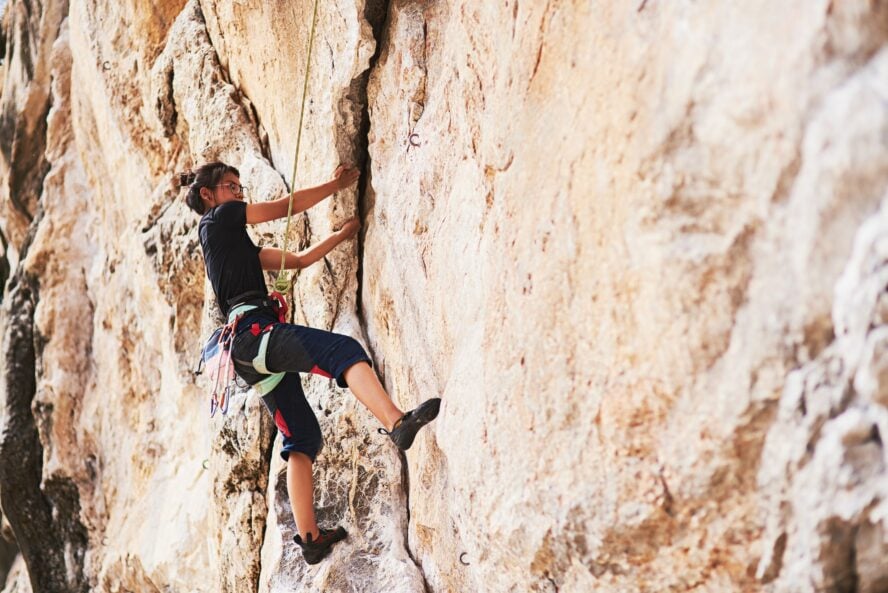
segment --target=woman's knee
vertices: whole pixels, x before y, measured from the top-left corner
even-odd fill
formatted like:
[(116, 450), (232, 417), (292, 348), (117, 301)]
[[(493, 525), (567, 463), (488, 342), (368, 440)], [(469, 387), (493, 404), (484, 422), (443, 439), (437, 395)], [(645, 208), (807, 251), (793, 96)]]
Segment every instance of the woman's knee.
[(367, 354), (361, 343), (351, 336), (341, 335), (341, 343), (337, 349), (337, 354), (339, 354), (342, 359), (352, 359), (358, 357), (367, 357)]
[(316, 428), (310, 427), (305, 427), (304, 431), (298, 435), (288, 436), (284, 436), (281, 454), (284, 460), (288, 460), (289, 455), (293, 453), (298, 453), (306, 456), (313, 462), (323, 446), (323, 440), (319, 426), (315, 423)]
[(350, 386), (350, 378), (354, 381), (354, 378), (360, 376), (356, 373), (360, 373), (363, 369), (369, 370), (372, 368), (366, 360), (358, 359), (348, 363), (346, 367), (342, 372), (342, 376)]

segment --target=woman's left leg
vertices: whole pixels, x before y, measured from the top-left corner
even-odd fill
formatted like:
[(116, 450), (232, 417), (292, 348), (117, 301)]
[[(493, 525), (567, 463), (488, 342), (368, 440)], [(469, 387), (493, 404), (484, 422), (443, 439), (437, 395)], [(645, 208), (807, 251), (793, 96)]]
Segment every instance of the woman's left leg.
[(368, 363), (362, 361), (354, 364), (343, 373), (345, 381), (352, 392), (361, 403), (365, 405), (388, 431), (391, 431), (395, 424), (404, 414), (393, 402), (382, 386), (376, 374)]
[(272, 332), (266, 356), (266, 365), (272, 372), (309, 372), (336, 379), (338, 385), (343, 388), (348, 387), (387, 430), (391, 430), (394, 425), (403, 415), (385, 391), (371, 366), (369, 357), (359, 343), (351, 337), (308, 327), (290, 324), (277, 324)]

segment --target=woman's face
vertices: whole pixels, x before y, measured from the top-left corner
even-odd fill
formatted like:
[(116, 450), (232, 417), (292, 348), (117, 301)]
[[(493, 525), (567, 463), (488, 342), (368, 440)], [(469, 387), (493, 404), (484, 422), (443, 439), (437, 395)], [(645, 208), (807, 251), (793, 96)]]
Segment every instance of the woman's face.
[(243, 191), (243, 187), (240, 183), (239, 177), (233, 173), (229, 172), (223, 175), (223, 179), (214, 188), (201, 188), (201, 196), (208, 207), (214, 207), (227, 202), (234, 201), (242, 201), (244, 198)]

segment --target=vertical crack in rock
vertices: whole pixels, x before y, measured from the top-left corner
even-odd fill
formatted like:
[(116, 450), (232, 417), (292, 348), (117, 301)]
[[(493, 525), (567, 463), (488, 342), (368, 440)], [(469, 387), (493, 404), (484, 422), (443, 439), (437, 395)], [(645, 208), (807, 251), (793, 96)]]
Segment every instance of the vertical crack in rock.
[(404, 535), (405, 549), (409, 557), (417, 568), (423, 580), (423, 586), (425, 593), (431, 593), (431, 589), (424, 573), (421, 565), (417, 560), (410, 547), (409, 542), (409, 529), (411, 517), (410, 508), (410, 480), (409, 467), (405, 451), (399, 451), (399, 456), (401, 463), (401, 474), (402, 486), (405, 496), (406, 514), (407, 520), (404, 527)]
[[(370, 208), (367, 192), (370, 183), (369, 176), (371, 168), (369, 149), (370, 118), (367, 91), (370, 75), (376, 67), (384, 44), (384, 36), (389, 20), (390, 0), (378, 0), (366, 3), (364, 16), (371, 25), (376, 43), (375, 51), (370, 60), (368, 69), (360, 78), (362, 110), (358, 135), (355, 148), (361, 164), (361, 176), (359, 180), (358, 195), (358, 217), (363, 221)], [(367, 325), (363, 313), (362, 291), (363, 293), (363, 251), (364, 247), (363, 232), (358, 235), (358, 254), (356, 313), (363, 333), (367, 336)], [(371, 357), (376, 358), (371, 346), (368, 342)]]
[(6, 30), (6, 25), (8, 18), (9, 10), (0, 7), (0, 67), (5, 63), (7, 52), (7, 46), (8, 36)]
[[(34, 593), (60, 593), (85, 592), (88, 588), (83, 576), (83, 562), (87, 541), (86, 531), (79, 519), (80, 503), (76, 486), (66, 478), (52, 477), (42, 486), (43, 451), (32, 406), (36, 393), (37, 376), (38, 340), (34, 330), (34, 315), (38, 298), (38, 281), (20, 265), (11, 281), (5, 314), (7, 321), (3, 342), (3, 387), (2, 429), (0, 433), (0, 504), (12, 528), (25, 561)], [(39, 212), (21, 252), (25, 252), (42, 217)]]
[[(377, 66), (381, 54), (386, 42), (386, 36), (391, 20), (391, 0), (368, 1), (365, 7), (364, 17), (371, 26), (376, 43), (375, 51), (370, 59), (368, 69), (354, 81), (346, 100), (354, 101), (361, 106), (361, 114), (358, 135), (354, 140), (355, 162), (360, 163), (361, 173), (358, 190), (358, 215), (363, 222), (372, 205), (368, 194), (371, 166), (369, 151), (369, 134), (371, 126), (368, 95), (368, 84), (372, 73)], [(406, 517), (403, 533), (405, 550), (421, 576), (425, 593), (432, 591), (421, 566), (409, 546), (410, 508), (410, 474), (406, 454), (399, 450), (399, 457), (401, 464), (401, 486), (405, 495)], [(368, 335), (366, 320), (363, 313), (362, 293), (363, 289), (363, 232), (358, 238), (358, 253), (356, 313), (363, 335)], [(368, 341), (367, 345), (371, 358), (376, 359), (376, 354)]]
[(0, 247), (2, 247), (2, 253), (0, 253), (0, 303), (2, 303), (5, 295), (6, 283), (10, 275), (10, 265), (8, 255), (8, 243), (2, 230), (0, 230)]

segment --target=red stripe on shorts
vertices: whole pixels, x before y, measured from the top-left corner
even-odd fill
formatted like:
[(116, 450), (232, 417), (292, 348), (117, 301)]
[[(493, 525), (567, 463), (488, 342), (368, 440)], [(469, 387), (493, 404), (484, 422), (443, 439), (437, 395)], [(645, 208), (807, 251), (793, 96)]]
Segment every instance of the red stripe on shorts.
[(322, 376), (326, 378), (332, 378), (332, 375), (321, 369), (319, 366), (315, 365), (310, 371), (310, 373), (315, 374)]
[(275, 423), (279, 430), (287, 437), (291, 437), (290, 431), (279, 409), (275, 413)]

